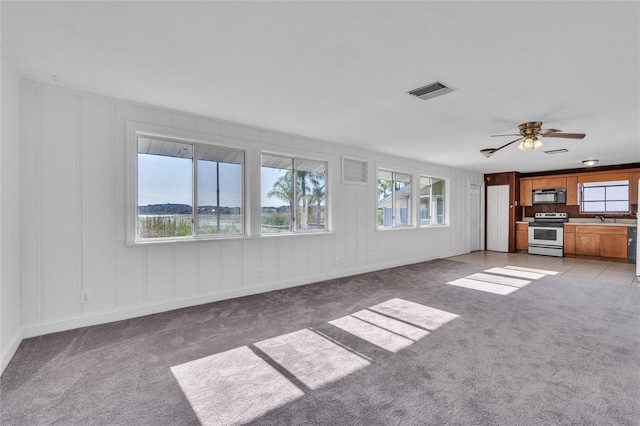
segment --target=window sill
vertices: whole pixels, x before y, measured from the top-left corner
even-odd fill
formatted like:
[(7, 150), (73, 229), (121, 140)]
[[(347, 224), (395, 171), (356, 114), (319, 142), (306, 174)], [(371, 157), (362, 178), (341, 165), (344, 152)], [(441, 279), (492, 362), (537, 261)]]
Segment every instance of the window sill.
[(180, 238), (167, 238), (144, 241), (127, 242), (126, 246), (131, 247), (169, 244), (192, 243), (219, 241), (268, 238), (305, 236), (316, 235), (335, 235), (336, 233), (332, 231), (328, 231), (324, 232), (290, 232), (273, 234), (245, 235), (228, 235), (217, 237), (202, 237)]

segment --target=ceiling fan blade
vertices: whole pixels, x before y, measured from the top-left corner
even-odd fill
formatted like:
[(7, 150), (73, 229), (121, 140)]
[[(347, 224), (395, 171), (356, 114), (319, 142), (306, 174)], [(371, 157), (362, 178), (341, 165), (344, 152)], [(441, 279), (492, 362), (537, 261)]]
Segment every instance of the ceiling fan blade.
[(492, 149), (484, 149), (480, 151), (483, 156), (487, 157), (487, 158), (491, 156), (496, 152), (510, 145), (523, 139), (524, 138), (520, 137), (499, 147), (500, 148)]
[(582, 139), (587, 135), (585, 134), (575, 133), (571, 133), (551, 132), (553, 133), (542, 134), (541, 136), (547, 137), (566, 138), (578, 139)]
[(562, 132), (562, 130), (556, 129), (544, 129), (540, 130), (539, 134), (544, 136), (545, 135), (549, 133), (553, 133)]
[(520, 134), (518, 133), (516, 134), (502, 134), (494, 135), (490, 135), (490, 137), (494, 137), (507, 136), (519, 136)]

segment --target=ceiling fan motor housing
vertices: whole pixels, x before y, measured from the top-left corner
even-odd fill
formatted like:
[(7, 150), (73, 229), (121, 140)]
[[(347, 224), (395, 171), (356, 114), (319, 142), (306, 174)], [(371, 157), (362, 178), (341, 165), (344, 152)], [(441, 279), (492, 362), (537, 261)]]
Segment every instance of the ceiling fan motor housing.
[(542, 122), (538, 121), (533, 121), (535, 122), (530, 122), (524, 123), (519, 125), (520, 134), (523, 136), (534, 136), (538, 134), (539, 134), (540, 130), (541, 130)]

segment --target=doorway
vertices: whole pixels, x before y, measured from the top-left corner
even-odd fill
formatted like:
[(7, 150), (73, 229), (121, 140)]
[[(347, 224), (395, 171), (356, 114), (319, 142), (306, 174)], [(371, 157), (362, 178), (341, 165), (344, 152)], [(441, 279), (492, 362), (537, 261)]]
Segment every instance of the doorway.
[(469, 251), (471, 252), (481, 250), (483, 249), (483, 231), (482, 186), (481, 184), (470, 183), (469, 190)]

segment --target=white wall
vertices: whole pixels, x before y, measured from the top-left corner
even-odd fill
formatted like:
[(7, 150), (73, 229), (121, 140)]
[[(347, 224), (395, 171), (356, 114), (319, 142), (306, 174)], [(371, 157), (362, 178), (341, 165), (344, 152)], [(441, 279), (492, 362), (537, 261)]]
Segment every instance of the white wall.
[(20, 183), (19, 92), (19, 83), (20, 77), (10, 58), (2, 48), (1, 69), (1, 115), (0, 160), (0, 320), (0, 375), (17, 349), (22, 339), (22, 331), (20, 315)]
[[(249, 294), (456, 254), (468, 252), (468, 182), (482, 183), (482, 174), (382, 155), (288, 134), (117, 100), (36, 83), (24, 82), (21, 90), (22, 112), (22, 314), (25, 337)], [(236, 143), (247, 149), (247, 188), (250, 197), (259, 199), (261, 150), (328, 159), (331, 184), (329, 188), (334, 232), (327, 234), (259, 237), (137, 246), (126, 246), (125, 126), (128, 120), (196, 132), (212, 142)], [(375, 231), (376, 178), (367, 186), (341, 184), (340, 159), (343, 154), (367, 158), (372, 166), (378, 163), (404, 171), (429, 174), (448, 179), (450, 226), (441, 228), (383, 231)], [(259, 229), (259, 205), (249, 206), (250, 223), (248, 229)], [(92, 290), (92, 303), (81, 304), (79, 296), (82, 289)]]

